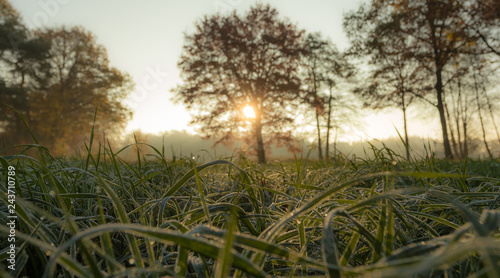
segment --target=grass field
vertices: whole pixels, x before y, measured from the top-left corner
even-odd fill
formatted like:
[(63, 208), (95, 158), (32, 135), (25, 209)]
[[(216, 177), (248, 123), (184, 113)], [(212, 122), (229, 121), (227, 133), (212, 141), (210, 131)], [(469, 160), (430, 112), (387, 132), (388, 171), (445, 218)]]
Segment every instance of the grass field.
[[(204, 164), (188, 158), (166, 157), (165, 151), (142, 145), (143, 150), (151, 154), (138, 153), (137, 161), (130, 163), (119, 158), (119, 151), (94, 143), (81, 157), (67, 160), (54, 159), (44, 148), (36, 145), (28, 147), (33, 154), (0, 157), (1, 214), (0, 277), (39, 277), (41, 272), (46, 277), (227, 277), (306, 276), (325, 277), (500, 277), (500, 162), (476, 160), (453, 162), (437, 159), (431, 155), (407, 161), (388, 149), (373, 149), (369, 151), (370, 159), (350, 159), (339, 157), (327, 164), (298, 158), (293, 161), (260, 165), (242, 157), (212, 160)], [(15, 271), (9, 270), (10, 230), (6, 223), (11, 222), (9, 205), (15, 205), (16, 225)], [(8, 191), (9, 177), (15, 177), (15, 197)]]

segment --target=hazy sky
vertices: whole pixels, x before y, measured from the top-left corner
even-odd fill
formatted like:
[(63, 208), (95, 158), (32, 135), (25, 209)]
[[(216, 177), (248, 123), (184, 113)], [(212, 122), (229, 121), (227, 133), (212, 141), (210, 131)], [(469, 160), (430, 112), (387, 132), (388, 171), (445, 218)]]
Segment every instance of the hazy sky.
[[(190, 114), (180, 105), (174, 105), (170, 100), (171, 96), (170, 89), (181, 82), (177, 65), (183, 43), (183, 32), (193, 32), (195, 21), (204, 15), (236, 9), (242, 13), (258, 1), (248, 0), (180, 0), (172, 1), (148, 0), (142, 1), (120, 0), (11, 0), (12, 5), (20, 12), (29, 27), (36, 28), (80, 25), (95, 34), (99, 43), (105, 45), (111, 64), (121, 70), (128, 72), (136, 83), (136, 91), (132, 93), (127, 102), (134, 110), (134, 117), (127, 130), (142, 130), (153, 133), (168, 130), (193, 130), (187, 126)], [(299, 27), (311, 32), (319, 31), (332, 40), (341, 50), (349, 45), (342, 28), (342, 14), (357, 8), (362, 0), (273, 0), (259, 2), (269, 3), (278, 10), (281, 16), (287, 17)], [(373, 138), (384, 138), (390, 136), (397, 136), (394, 125), (402, 132), (402, 115), (396, 112), (369, 116), (363, 130), (353, 130), (343, 139), (356, 140), (367, 135)], [(439, 127), (415, 121), (410, 124), (410, 133), (422, 136), (440, 137)], [(412, 116), (419, 117), (415, 111)]]

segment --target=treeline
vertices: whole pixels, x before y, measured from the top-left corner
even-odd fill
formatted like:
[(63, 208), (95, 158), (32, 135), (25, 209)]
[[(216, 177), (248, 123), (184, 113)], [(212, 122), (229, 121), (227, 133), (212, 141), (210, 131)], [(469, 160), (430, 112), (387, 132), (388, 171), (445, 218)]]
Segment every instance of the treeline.
[[(80, 27), (67, 28), (63, 27), (47, 29), (31, 30), (24, 25), (18, 12), (5, 0), (0, 0), (0, 95), (0, 141), (5, 152), (16, 152), (8, 146), (37, 143), (47, 147), (55, 154), (74, 152), (77, 147), (83, 147), (83, 140), (87, 139), (95, 122), (95, 132), (112, 138), (117, 134), (121, 134), (126, 124), (131, 117), (131, 111), (121, 103), (133, 87), (130, 76), (110, 66), (105, 48), (97, 43), (94, 35)], [(94, 122), (94, 115), (98, 106), (98, 113)], [(32, 133), (25, 127), (26, 122)]]
[(480, 138), (489, 157), (494, 157), (487, 138), (496, 138), (500, 143), (500, 137), (495, 116), (498, 100), (498, 64), (500, 56), (500, 2), (496, 0), (470, 0), (462, 1), (452, 0), (380, 1), (376, 0), (362, 6), (357, 10), (346, 15), (344, 21), (345, 30), (352, 43), (349, 53), (354, 57), (362, 58), (370, 70), (366, 73), (367, 81), (355, 91), (364, 99), (367, 106), (377, 108), (385, 106), (399, 107), (404, 113), (405, 133), (407, 135), (406, 112), (409, 105), (419, 104), (422, 108), (427, 107), (433, 108), (438, 113), (441, 126), (443, 145), (446, 157), (464, 158), (468, 156), (471, 140)]
[[(267, 146), (275, 144), (288, 146), (293, 152), (293, 135), (297, 127), (297, 117), (315, 127), (319, 159), (327, 158), (331, 151), (330, 145), (335, 133), (352, 124), (356, 113), (361, 109), (354, 104), (361, 102), (366, 108), (377, 109), (395, 107), (403, 110), (405, 144), (409, 144), (407, 114), (409, 105), (418, 107), (428, 119), (429, 112), (438, 115), (441, 126), (444, 156), (448, 158), (464, 158), (468, 156), (474, 140), (480, 139), (489, 158), (495, 156), (488, 141), (495, 137), (500, 143), (500, 137), (497, 126), (497, 72), (500, 55), (500, 29), (499, 2), (494, 0), (470, 0), (466, 1), (448, 0), (374, 0), (345, 15), (344, 26), (352, 46), (343, 53), (338, 51), (333, 43), (319, 34), (309, 34), (286, 19), (280, 18), (277, 10), (267, 5), (255, 5), (245, 15), (236, 14), (206, 16), (196, 23), (196, 32), (185, 35), (185, 42), (179, 65), (183, 83), (173, 90), (176, 101), (183, 103), (193, 112), (193, 124), (200, 125), (199, 132), (206, 137), (218, 138), (220, 142), (244, 141), (254, 145), (259, 162), (265, 163)], [(243, 111), (250, 106), (256, 115), (250, 118)]]
[[(398, 108), (403, 111), (405, 145), (410, 145), (407, 120), (408, 109), (418, 109), (424, 118), (439, 118), (442, 134), (443, 157), (461, 159), (470, 156), (472, 151), (483, 150), (491, 158), (496, 156), (492, 141), (500, 143), (498, 125), (498, 67), (500, 59), (500, 3), (495, 0), (372, 0), (344, 16), (344, 29), (351, 42), (350, 48), (340, 52), (331, 39), (301, 29), (287, 19), (281, 18), (277, 10), (267, 5), (257, 4), (244, 13), (206, 15), (195, 23), (195, 32), (187, 34), (178, 65), (181, 72), (182, 83), (172, 90), (172, 100), (185, 105), (191, 112), (200, 137), (214, 139), (214, 144), (254, 146), (245, 153), (257, 156), (259, 162), (265, 163), (273, 145), (293, 153), (302, 150), (296, 138), (314, 137), (318, 159), (329, 159), (334, 152), (338, 136), (355, 124), (362, 109)], [(122, 102), (133, 87), (128, 75), (110, 66), (104, 47), (98, 44), (92, 34), (81, 27), (31, 30), (24, 26), (19, 15), (6, 0), (0, 0), (0, 62), (2, 70), (0, 74), (0, 135), (3, 146), (34, 143), (33, 137), (56, 154), (66, 154), (82, 144), (95, 122), (94, 132), (104, 142), (120, 135), (132, 112)], [(24, 120), (33, 133), (24, 128)], [(93, 119), (98, 105), (97, 119)]]

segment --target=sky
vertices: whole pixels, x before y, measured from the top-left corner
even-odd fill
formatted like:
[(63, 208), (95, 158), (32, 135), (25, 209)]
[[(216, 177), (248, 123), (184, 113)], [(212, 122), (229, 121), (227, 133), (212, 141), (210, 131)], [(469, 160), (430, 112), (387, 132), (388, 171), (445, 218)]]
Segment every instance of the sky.
[[(188, 125), (190, 118), (189, 112), (180, 104), (174, 104), (171, 100), (172, 94), (170, 90), (182, 82), (177, 65), (181, 52), (185, 33), (193, 33), (195, 22), (203, 16), (214, 14), (218, 12), (225, 13), (235, 9), (242, 13), (259, 1), (251, 0), (148, 0), (142, 1), (122, 0), (11, 0), (11, 4), (19, 11), (26, 25), (32, 29), (80, 25), (95, 34), (98, 42), (106, 47), (111, 65), (130, 74), (136, 85), (135, 91), (126, 99), (126, 104), (133, 109), (134, 117), (128, 125), (127, 131), (141, 130), (147, 133), (155, 133), (174, 130), (185, 130), (192, 133), (195, 129)], [(282, 17), (287, 17), (300, 28), (310, 32), (320, 32), (334, 43), (341, 50), (347, 48), (349, 43), (342, 29), (342, 13), (357, 9), (362, 0), (268, 0), (259, 3), (268, 3), (277, 9)], [(364, 139), (382, 139), (397, 135), (396, 129), (403, 133), (402, 113), (395, 111), (385, 111), (382, 113), (366, 115), (360, 127), (351, 129), (339, 139), (349, 141)], [(419, 111), (410, 111), (409, 133), (427, 138), (440, 138), (440, 129), (434, 120), (427, 119), (423, 121), (414, 119), (420, 118)]]

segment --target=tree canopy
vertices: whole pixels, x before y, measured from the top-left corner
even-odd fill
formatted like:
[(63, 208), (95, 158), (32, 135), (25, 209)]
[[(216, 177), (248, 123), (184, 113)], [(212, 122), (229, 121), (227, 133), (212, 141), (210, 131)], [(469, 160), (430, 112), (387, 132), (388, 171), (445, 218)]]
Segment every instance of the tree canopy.
[[(49, 56), (50, 42), (34, 35), (32, 31), (26, 28), (22, 23), (22, 19), (16, 10), (5, 0), (0, 0), (0, 63), (2, 70), (0, 73), (0, 103), (11, 106), (28, 118), (29, 104), (29, 94), (35, 88), (43, 85), (43, 78), (48, 67), (47, 59)], [(27, 143), (29, 134), (23, 125), (20, 117), (14, 113), (9, 112), (6, 106), (0, 104), (0, 112), (2, 115), (0, 122), (0, 132), (7, 145)]]
[[(86, 137), (94, 124), (97, 131), (104, 132), (110, 137), (120, 133), (131, 116), (131, 112), (121, 103), (133, 87), (129, 76), (115, 68), (110, 66), (105, 48), (97, 43), (94, 35), (80, 27), (74, 27), (70, 29), (63, 27), (44, 31), (40, 31), (36, 34), (45, 40), (51, 41), (50, 57), (48, 61), (51, 66), (44, 86), (33, 91), (31, 95), (30, 119), (36, 134), (45, 142), (54, 141), (52, 148), (60, 152), (71, 150)], [(98, 108), (96, 122), (93, 121), (96, 108)]]
[[(95, 36), (81, 27), (68, 28), (64, 27), (41, 30), (30, 30), (23, 25), (20, 16), (7, 1), (1, 0), (0, 27), (1, 38), (0, 45), (1, 64), (4, 70), (0, 74), (0, 85), (2, 92), (0, 96), (2, 118), (0, 128), (0, 134), (4, 143), (9, 146), (29, 143), (33, 142), (19, 115), (6, 107), (12, 107), (20, 113), (37, 139), (39, 143), (46, 146), (55, 154), (62, 154), (74, 150), (89, 134), (94, 123), (97, 131), (105, 133), (109, 137), (120, 133), (131, 116), (130, 110), (121, 103), (131, 90), (133, 85), (128, 75), (110, 65), (105, 48), (97, 43)], [(99, 107), (95, 124), (93, 120), (96, 107)]]
[[(220, 15), (206, 16), (196, 23), (196, 33), (185, 35), (185, 42), (179, 65), (183, 83), (173, 90), (176, 100), (185, 104), (193, 113), (193, 124), (199, 125), (199, 132), (206, 137), (220, 138), (219, 142), (228, 142), (235, 138), (244, 138), (257, 146), (258, 162), (265, 163), (265, 146), (273, 142), (282, 143), (292, 146), (291, 127), (294, 121), (294, 111), (302, 99), (300, 87), (301, 81), (299, 74), (302, 56), (306, 51), (303, 46), (304, 33), (286, 19), (280, 19), (277, 10), (267, 5), (258, 5), (253, 7), (243, 16), (235, 12), (229, 15)], [(255, 113), (255, 118), (245, 117), (242, 110), (249, 105)]]
[[(446, 157), (453, 158), (453, 154), (450, 141), (449, 117), (445, 98), (454, 95), (449, 86), (459, 75), (456, 65), (460, 61), (459, 57), (466, 55), (482, 55), (487, 53), (479, 33), (473, 30), (480, 30), (492, 32), (495, 20), (481, 16), (477, 9), (480, 1), (435, 0), (397, 1), (374, 0), (367, 5), (362, 5), (358, 11), (349, 13), (344, 20), (347, 33), (353, 42), (353, 51), (359, 55), (371, 56), (374, 62), (375, 71), (381, 78), (381, 73), (385, 74), (385, 79), (396, 85), (397, 91), (409, 93), (435, 106), (439, 114), (443, 139), (443, 143)], [(434, 94), (425, 94), (430, 84), (433, 88)], [(389, 67), (384, 66), (383, 60), (390, 61)], [(473, 29), (474, 26), (482, 26), (485, 28)], [(409, 80), (412, 84), (411, 88), (406, 85)], [(495, 43), (495, 39), (485, 41)], [(498, 19), (496, 23), (498, 28)]]

